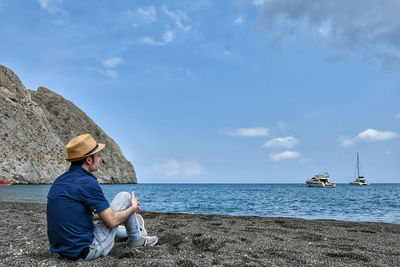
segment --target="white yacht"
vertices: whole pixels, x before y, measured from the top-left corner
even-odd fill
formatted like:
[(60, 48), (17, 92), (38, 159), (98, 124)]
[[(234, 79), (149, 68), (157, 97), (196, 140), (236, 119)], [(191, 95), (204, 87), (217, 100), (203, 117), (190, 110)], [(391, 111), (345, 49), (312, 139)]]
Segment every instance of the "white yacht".
[(359, 155), (357, 152), (357, 178), (353, 181), (349, 183), (352, 185), (357, 185), (364, 186), (362, 185), (367, 185), (371, 184), (363, 177), (365, 176), (360, 176), (359, 169), (360, 169), (359, 166)]
[(325, 172), (314, 176), (312, 179), (306, 180), (307, 185), (311, 187), (335, 187), (336, 185), (335, 183), (331, 182), (330, 183), (330, 178), (328, 172)]

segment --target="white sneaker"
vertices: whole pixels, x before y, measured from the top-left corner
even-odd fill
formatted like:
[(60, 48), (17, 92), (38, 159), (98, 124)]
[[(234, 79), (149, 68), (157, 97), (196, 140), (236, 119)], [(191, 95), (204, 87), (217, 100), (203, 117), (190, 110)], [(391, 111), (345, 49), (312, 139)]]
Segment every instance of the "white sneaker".
[(128, 247), (133, 248), (147, 246), (153, 246), (157, 243), (158, 239), (156, 236), (141, 236), (138, 240), (131, 242), (132, 241), (128, 241)]
[(144, 221), (143, 217), (139, 214), (136, 214), (136, 216), (139, 226), (140, 229), (139, 229), (142, 236), (147, 236), (147, 232), (144, 227)]

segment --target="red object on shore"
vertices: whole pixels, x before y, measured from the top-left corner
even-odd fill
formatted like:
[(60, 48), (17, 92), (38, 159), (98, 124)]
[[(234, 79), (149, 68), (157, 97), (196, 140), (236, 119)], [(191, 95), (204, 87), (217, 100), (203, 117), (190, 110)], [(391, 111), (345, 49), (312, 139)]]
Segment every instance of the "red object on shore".
[(0, 186), (8, 185), (12, 185), (11, 184), (10, 182), (5, 182), (7, 181), (0, 180)]

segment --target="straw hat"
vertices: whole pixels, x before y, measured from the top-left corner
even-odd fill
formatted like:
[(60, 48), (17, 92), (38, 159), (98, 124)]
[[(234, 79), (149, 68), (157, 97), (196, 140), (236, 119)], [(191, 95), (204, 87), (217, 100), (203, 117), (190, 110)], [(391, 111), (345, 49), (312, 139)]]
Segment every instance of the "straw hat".
[(101, 150), (105, 147), (105, 144), (98, 144), (93, 137), (89, 134), (84, 134), (76, 137), (71, 140), (66, 146), (67, 155), (65, 158), (66, 160), (71, 162), (81, 160), (100, 151)]

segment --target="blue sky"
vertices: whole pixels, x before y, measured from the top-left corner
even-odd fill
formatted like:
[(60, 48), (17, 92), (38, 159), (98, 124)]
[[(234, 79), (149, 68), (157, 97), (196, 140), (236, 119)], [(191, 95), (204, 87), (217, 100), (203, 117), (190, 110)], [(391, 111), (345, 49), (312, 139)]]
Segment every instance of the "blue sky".
[(42, 85), (62, 95), (82, 109), (112, 138), (118, 143), (127, 159), (133, 163), (140, 183), (160, 182), (165, 183), (300, 183), (322, 171), (329, 171), (333, 182), (346, 183), (354, 178), (356, 152), (360, 153), (363, 174), (372, 182), (400, 182), (400, 105), (400, 3), (396, 0), (361, 0), (343, 1), (314, 0), (168, 1), (134, 1), (0, 0), (0, 63), (14, 70), (27, 88), (35, 90)]

